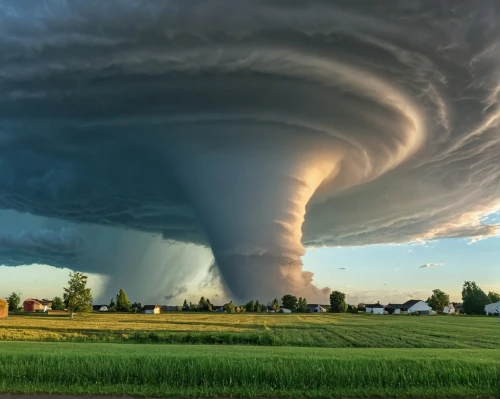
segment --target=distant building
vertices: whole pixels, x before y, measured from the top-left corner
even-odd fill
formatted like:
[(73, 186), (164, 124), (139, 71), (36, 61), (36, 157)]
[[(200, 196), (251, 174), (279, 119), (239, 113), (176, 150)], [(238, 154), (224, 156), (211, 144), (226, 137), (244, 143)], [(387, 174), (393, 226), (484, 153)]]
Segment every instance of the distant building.
[(108, 312), (109, 310), (107, 305), (93, 305), (93, 311), (96, 312)]
[(290, 309), (282, 308), (278, 311), (281, 313), (292, 313), (292, 311)]
[(160, 308), (158, 305), (145, 305), (142, 309), (144, 314), (160, 314), (161, 309)]
[(326, 309), (320, 305), (318, 304), (308, 304), (307, 307), (307, 312), (314, 313), (322, 313), (326, 312)]
[(493, 303), (485, 305), (485, 311), (486, 315), (490, 315), (499, 316), (500, 314), (500, 302), (495, 302), (497, 303)]
[(384, 312), (384, 305), (379, 304), (381, 303), (377, 303), (375, 304), (366, 304), (366, 313), (381, 314), (385, 313)]
[(8, 316), (8, 304), (6, 300), (0, 299), (0, 318), (7, 318)]
[(53, 302), (45, 299), (40, 300), (38, 299), (28, 298), (23, 302), (23, 306), (24, 312), (46, 312), (51, 309), (52, 303)]
[(455, 313), (455, 309), (453, 305), (450, 303), (449, 305), (445, 306), (444, 310), (443, 308), (443, 313), (446, 314), (453, 314)]
[(170, 311), (168, 312), (178, 311), (179, 306), (171, 305), (164, 305), (162, 306), (161, 307), (161, 311), (163, 312)]
[[(385, 307), (385, 311), (389, 314), (410, 314), (418, 312), (420, 314), (427, 315), (432, 312), (432, 308), (425, 302), (421, 300), (410, 300), (402, 304), (390, 304)], [(368, 310), (368, 306), (373, 306), (371, 305), (366, 305)]]

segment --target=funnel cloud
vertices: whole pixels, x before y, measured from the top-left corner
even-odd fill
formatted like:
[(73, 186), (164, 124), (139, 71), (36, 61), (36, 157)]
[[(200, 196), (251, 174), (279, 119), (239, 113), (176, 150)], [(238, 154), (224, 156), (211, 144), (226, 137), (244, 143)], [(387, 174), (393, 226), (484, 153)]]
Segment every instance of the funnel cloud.
[[(249, 1), (167, 2), (60, 2), (38, 1), (4, 1), (0, 12), (0, 208), (69, 223), (74, 230), (42, 231), (0, 236), (0, 264), (14, 265), (45, 262), (57, 266), (100, 268), (91, 262), (94, 245), (78, 231), (78, 226), (98, 225), (161, 235), (165, 240), (210, 247), (221, 283), (228, 294), (241, 300), (258, 297), (269, 299), (287, 292), (313, 300), (324, 299), (327, 290), (301, 267), (306, 247), (356, 246), (464, 236), (475, 240), (498, 234), (500, 225), (484, 223), (483, 216), (500, 208), (500, 56), (500, 18), (496, 1), (457, 1), (452, 5), (432, 1), (308, 2)], [(163, 297), (182, 294), (182, 280)], [(128, 275), (114, 265), (112, 273)]]

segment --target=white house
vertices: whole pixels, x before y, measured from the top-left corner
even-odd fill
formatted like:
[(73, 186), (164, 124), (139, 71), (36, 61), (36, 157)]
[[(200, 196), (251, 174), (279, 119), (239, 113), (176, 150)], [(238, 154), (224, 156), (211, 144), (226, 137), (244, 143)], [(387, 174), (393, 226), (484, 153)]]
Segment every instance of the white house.
[(288, 309), (284, 308), (282, 308), (278, 311), (281, 313), (292, 313), (292, 311)]
[(429, 314), (429, 312), (433, 310), (432, 309), (427, 303), (421, 300), (410, 300), (403, 304), (402, 310), (406, 309), (407, 313), (410, 314), (417, 312), (421, 314)]
[(160, 314), (160, 307), (157, 305), (145, 305), (143, 308), (143, 312), (146, 314)]
[(366, 313), (380, 314), (384, 314), (384, 306), (379, 303), (375, 303), (377, 304), (367, 304), (365, 305), (366, 309)]
[(421, 300), (410, 300), (402, 304), (388, 304), (385, 308), (388, 314), (409, 314), (417, 312), (421, 314), (429, 314), (432, 312), (432, 308), (427, 305), (427, 303)]
[(455, 309), (453, 305), (450, 303), (449, 305), (445, 306), (444, 310), (443, 308), (443, 313), (446, 314), (453, 314), (455, 313)]
[(105, 305), (93, 305), (93, 311), (96, 312), (105, 312), (109, 311), (108, 307)]
[(310, 304), (308, 305), (307, 306), (307, 312), (316, 313), (323, 313), (327, 310), (318, 304)]
[(497, 303), (493, 303), (485, 305), (485, 311), (486, 315), (494, 315), (499, 316), (500, 314), (500, 302), (495, 302)]

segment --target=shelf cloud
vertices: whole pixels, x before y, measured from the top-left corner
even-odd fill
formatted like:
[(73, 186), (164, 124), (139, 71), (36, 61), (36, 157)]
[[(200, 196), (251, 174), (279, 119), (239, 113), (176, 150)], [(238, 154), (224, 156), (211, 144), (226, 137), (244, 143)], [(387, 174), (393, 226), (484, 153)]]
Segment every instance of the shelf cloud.
[[(301, 257), (307, 247), (357, 246), (465, 236), (475, 240), (500, 233), (499, 224), (486, 223), (482, 216), (500, 209), (500, 70), (498, 52), (500, 29), (497, 1), (456, 1), (453, 8), (436, 2), (341, 2), (215, 1), (187, 3), (182, 1), (109, 3), (100, 1), (60, 2), (35, 0), (26, 2), (6, 1), (0, 7), (0, 208), (74, 223), (107, 226), (163, 235), (163, 239), (211, 247), (224, 289), (241, 300), (252, 296), (269, 297), (288, 292), (321, 299), (327, 290), (314, 286), (312, 273), (302, 271)], [(75, 264), (76, 245), (88, 254), (92, 246), (45, 233), (30, 233), (26, 236), (1, 238), (0, 264)]]

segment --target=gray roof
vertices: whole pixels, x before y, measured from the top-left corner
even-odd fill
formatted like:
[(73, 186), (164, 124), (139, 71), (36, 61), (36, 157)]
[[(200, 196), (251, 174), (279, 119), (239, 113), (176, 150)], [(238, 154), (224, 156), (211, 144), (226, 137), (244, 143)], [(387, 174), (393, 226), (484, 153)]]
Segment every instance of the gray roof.
[(366, 304), (365, 307), (368, 308), (384, 308), (384, 306), (378, 303), (376, 304)]
[(406, 302), (400, 307), (408, 309), (409, 308), (410, 308), (414, 305), (419, 302), (425, 302), (421, 300), (410, 300)]

